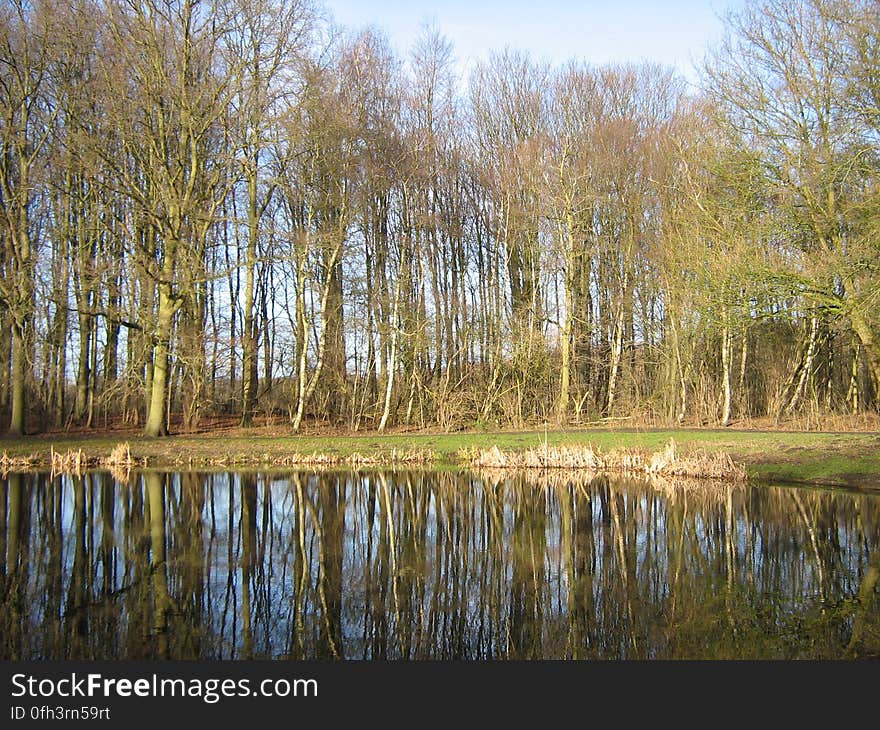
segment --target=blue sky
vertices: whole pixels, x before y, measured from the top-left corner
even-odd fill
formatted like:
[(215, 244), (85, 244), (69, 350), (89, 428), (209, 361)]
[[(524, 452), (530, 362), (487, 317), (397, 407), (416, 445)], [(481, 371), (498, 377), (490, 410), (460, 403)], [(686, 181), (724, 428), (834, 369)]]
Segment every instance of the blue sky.
[(464, 73), (476, 60), (485, 59), (491, 51), (508, 47), (529, 51), (535, 59), (562, 62), (575, 57), (597, 64), (629, 61), (650, 60), (677, 67), (688, 79), (696, 79), (691, 62), (699, 61), (708, 45), (723, 36), (721, 17), (729, 10), (741, 7), (747, 0), (616, 0), (449, 0), (442, 2), (422, 0), (323, 0), (337, 22), (350, 28), (374, 25), (385, 32), (398, 52), (405, 54), (425, 21), (433, 22), (454, 43), (459, 67)]

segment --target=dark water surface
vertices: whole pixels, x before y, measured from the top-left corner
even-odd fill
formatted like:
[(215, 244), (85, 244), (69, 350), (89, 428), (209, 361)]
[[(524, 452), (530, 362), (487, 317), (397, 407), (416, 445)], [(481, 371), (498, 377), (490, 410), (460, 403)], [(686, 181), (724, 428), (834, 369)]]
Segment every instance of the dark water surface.
[(52, 477), (47, 474), (8, 475), (0, 481), (0, 659), (247, 658), (821, 658), (880, 655), (880, 496), (797, 488), (570, 478), (399, 471), (383, 473), (204, 474), (144, 472), (118, 478), (106, 473)]

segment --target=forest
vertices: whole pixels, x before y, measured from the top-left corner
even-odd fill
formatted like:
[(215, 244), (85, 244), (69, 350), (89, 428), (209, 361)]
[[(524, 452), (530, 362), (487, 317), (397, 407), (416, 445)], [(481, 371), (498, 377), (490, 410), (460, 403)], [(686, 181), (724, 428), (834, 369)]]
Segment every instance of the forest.
[(312, 0), (1, 0), (0, 25), (0, 413), (11, 436), (62, 428), (98, 429), (121, 424), (152, 436), (199, 429), (218, 417), (242, 425), (285, 422), (294, 433), (314, 424), (346, 429), (522, 427), (530, 424), (719, 425), (877, 413), (880, 394), (880, 6), (872, 0), (764, 0), (726, 17), (726, 37), (704, 58), (696, 85), (657, 63), (592, 66), (576, 59), (554, 67), (515, 49), (499, 49), (462, 79), (454, 49), (438, 28), (427, 24), (409, 49), (395, 50), (379, 29), (344, 31)]

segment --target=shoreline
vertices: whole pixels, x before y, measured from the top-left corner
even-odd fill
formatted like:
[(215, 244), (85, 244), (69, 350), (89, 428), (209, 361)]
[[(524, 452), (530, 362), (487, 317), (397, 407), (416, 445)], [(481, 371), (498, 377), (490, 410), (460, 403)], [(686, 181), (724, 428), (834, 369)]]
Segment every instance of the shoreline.
[(234, 429), (218, 433), (180, 434), (151, 439), (130, 431), (106, 431), (91, 433), (51, 433), (13, 439), (0, 438), (0, 455), (6, 455), (7, 471), (19, 470), (9, 462), (29, 460), (25, 468), (49, 468), (60, 453), (79, 452), (86, 464), (105, 460), (119, 444), (127, 443), (135, 466), (164, 469), (297, 468), (325, 462), (330, 466), (364, 465), (404, 467), (413, 463), (412, 454), (420, 454), (416, 461), (436, 467), (468, 467), (466, 454), (469, 450), (499, 448), (516, 454), (544, 445), (566, 447), (661, 450), (671, 439), (684, 456), (701, 451), (724, 452), (745, 467), (749, 481), (854, 487), (880, 491), (880, 435), (876, 432), (833, 432), (713, 429), (591, 429), (508, 431), (357, 433), (329, 433), (318, 431), (296, 436), (262, 429)]

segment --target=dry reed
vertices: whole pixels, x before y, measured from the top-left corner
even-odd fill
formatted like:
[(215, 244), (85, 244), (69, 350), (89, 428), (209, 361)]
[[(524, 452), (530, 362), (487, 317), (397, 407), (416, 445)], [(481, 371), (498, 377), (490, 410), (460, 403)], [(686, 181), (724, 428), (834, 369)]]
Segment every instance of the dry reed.
[(126, 442), (122, 443), (118, 443), (109, 456), (99, 458), (99, 467), (108, 469), (112, 477), (118, 482), (125, 483), (129, 480), (132, 468), (141, 465), (146, 465), (146, 459), (138, 459), (132, 456), (129, 444)]
[(17, 456), (9, 456), (5, 450), (0, 457), (0, 474), (5, 476), (10, 472), (25, 471), (34, 467), (38, 464), (38, 459), (35, 455)]
[(57, 452), (50, 447), (50, 465), (52, 477), (63, 474), (81, 475), (86, 469), (99, 468), (109, 470), (112, 476), (119, 481), (123, 482), (127, 481), (132, 468), (138, 466), (146, 466), (147, 462), (146, 458), (133, 457), (128, 443), (119, 443), (107, 457), (91, 457), (85, 454), (82, 449), (68, 449), (65, 453)]
[(68, 449), (64, 454), (54, 451), (54, 448), (50, 447), (50, 457), (51, 477), (61, 474), (69, 474), (80, 475), (83, 471), (89, 467), (89, 460), (80, 448), (76, 450)]
[[(648, 487), (663, 494), (672, 501), (684, 498), (702, 504), (723, 504), (730, 493), (739, 495), (746, 486), (744, 482), (727, 480), (722, 483), (718, 480), (680, 476), (668, 476), (659, 474), (619, 473), (613, 482), (618, 490), (623, 483), (625, 489)], [(529, 485), (548, 490), (575, 490), (588, 499), (595, 485), (610, 478), (610, 473), (558, 468), (523, 470), (504, 468), (481, 467), (474, 469), (474, 473), (488, 488), (497, 489), (512, 480), (523, 477)]]
[(432, 450), (415, 449), (411, 450), (393, 450), (389, 453), (383, 452), (372, 454), (366, 454), (354, 453), (347, 456), (315, 452), (310, 454), (293, 454), (277, 457), (272, 460), (273, 465), (282, 466), (329, 467), (347, 465), (352, 467), (371, 466), (422, 465), (430, 463), (436, 460), (436, 455)]
[(591, 446), (550, 446), (546, 444), (522, 451), (502, 451), (496, 445), (487, 450), (464, 451), (460, 455), (469, 465), (476, 468), (507, 469), (549, 469), (582, 470), (596, 473), (615, 472), (734, 481), (746, 480), (746, 470), (726, 453), (698, 451), (684, 455), (677, 451), (674, 441), (670, 441), (663, 450), (651, 453), (636, 449), (617, 449), (602, 454)]

